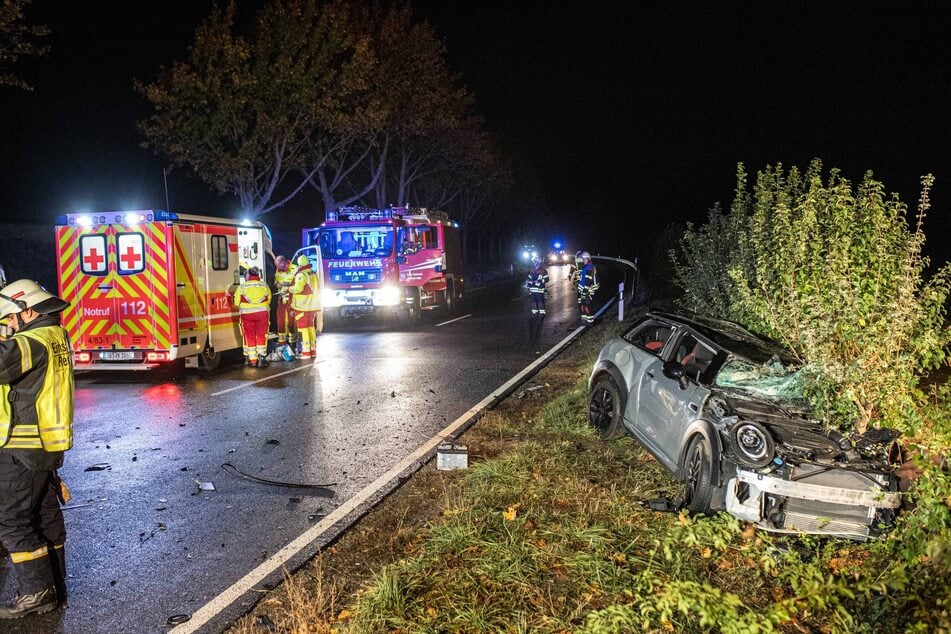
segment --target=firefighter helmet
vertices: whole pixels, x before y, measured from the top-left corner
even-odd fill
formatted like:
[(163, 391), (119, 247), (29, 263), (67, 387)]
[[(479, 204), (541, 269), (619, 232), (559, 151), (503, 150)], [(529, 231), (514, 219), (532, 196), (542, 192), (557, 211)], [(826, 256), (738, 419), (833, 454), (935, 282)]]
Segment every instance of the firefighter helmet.
[(306, 254), (302, 254), (297, 257), (296, 264), (300, 267), (310, 266), (310, 261)]
[(60, 312), (70, 305), (65, 301), (51, 294), (36, 282), (31, 280), (23, 279), (11, 283), (3, 288), (0, 294), (0, 319), (11, 314), (19, 313), (27, 309), (32, 309), (41, 314), (52, 314)]
[(537, 268), (541, 266), (542, 262), (541, 258), (537, 257), (532, 258), (532, 265)]
[(580, 253), (580, 258), (583, 260), (590, 260), (591, 256), (589, 252), (585, 251), (584, 251)]

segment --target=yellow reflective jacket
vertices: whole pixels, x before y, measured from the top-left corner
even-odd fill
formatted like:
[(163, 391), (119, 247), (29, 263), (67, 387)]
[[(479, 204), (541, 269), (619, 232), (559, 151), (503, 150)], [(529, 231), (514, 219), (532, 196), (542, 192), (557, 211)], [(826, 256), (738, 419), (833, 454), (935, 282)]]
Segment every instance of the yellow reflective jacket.
[(268, 311), (271, 298), (271, 291), (268, 285), (264, 282), (260, 280), (247, 280), (241, 284), (234, 298), (235, 305), (242, 314)]
[(295, 275), (294, 284), (290, 289), (291, 295), (291, 306), (294, 311), (314, 311), (321, 310), (319, 278), (309, 265), (298, 269)]
[(0, 387), (0, 396), (4, 402), (0, 406), (0, 449), (42, 449), (48, 452), (60, 452), (71, 448), (73, 440), (73, 402), (74, 388), (72, 352), (66, 331), (57, 324), (36, 327), (16, 332), (0, 349), (0, 376), (3, 383)]

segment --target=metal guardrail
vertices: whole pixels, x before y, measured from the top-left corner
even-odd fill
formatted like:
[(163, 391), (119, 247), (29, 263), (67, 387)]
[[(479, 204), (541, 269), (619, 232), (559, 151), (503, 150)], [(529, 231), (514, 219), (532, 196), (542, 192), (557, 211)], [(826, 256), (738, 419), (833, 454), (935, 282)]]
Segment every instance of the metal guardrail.
[[(636, 294), (639, 270), (636, 260), (632, 261), (618, 257), (614, 258), (606, 256), (594, 255), (592, 259), (621, 265), (623, 273), (623, 278), (618, 287), (617, 295), (610, 301), (605, 303), (599, 311), (595, 314), (595, 318), (599, 318), (616, 300), (618, 307), (618, 321), (623, 321), (626, 304), (633, 304), (633, 300)], [(630, 285), (626, 284), (630, 278)]]

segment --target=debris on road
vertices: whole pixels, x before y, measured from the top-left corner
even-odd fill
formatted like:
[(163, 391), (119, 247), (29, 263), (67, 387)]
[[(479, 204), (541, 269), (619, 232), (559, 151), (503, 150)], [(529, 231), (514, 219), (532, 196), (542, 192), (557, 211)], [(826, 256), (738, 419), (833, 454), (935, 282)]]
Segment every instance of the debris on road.
[(197, 484), (199, 491), (214, 491), (216, 490), (215, 486), (212, 482), (208, 481), (204, 482), (196, 480), (192, 480)]
[(88, 472), (95, 471), (111, 470), (111, 465), (108, 463), (99, 463), (92, 465), (88, 466), (84, 471)]
[(312, 490), (315, 495), (331, 498), (335, 496), (335, 492), (330, 488), (338, 483), (317, 484), (305, 483), (294, 483), (271, 480), (250, 475), (238, 470), (232, 463), (223, 463), (221, 466), (223, 470), (236, 476), (250, 481), (268, 485), (290, 488), (300, 488)]
[(437, 447), (437, 470), (467, 469), (468, 457), (467, 446), (448, 442), (442, 443)]
[(266, 444), (275, 445), (279, 445), (280, 441), (278, 439), (270, 438), (266, 440)]
[(168, 616), (167, 623), (168, 626), (173, 626), (185, 623), (191, 619), (191, 615), (187, 614), (177, 614), (169, 617)]

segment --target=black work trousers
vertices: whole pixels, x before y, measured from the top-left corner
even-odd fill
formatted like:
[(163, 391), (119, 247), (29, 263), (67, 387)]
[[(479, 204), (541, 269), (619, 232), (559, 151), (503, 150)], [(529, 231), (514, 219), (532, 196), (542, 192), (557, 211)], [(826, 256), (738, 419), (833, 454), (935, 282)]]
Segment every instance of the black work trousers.
[(55, 587), (60, 597), (65, 597), (65, 556), (64, 549), (66, 534), (63, 516), (56, 493), (57, 480), (55, 470), (50, 463), (53, 456), (38, 454), (40, 460), (29, 460), (33, 450), (0, 450), (0, 540), (13, 561), (18, 583), (18, 594), (24, 595)]

